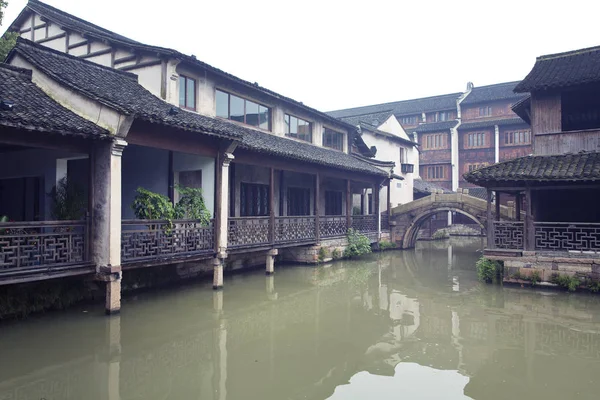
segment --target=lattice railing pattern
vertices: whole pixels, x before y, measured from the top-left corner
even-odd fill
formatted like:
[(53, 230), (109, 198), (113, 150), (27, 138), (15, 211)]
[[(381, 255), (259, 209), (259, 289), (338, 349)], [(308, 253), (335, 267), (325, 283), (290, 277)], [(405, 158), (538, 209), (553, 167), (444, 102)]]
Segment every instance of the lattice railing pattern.
[(600, 223), (590, 223), (534, 222), (535, 232), (535, 250), (545, 250), (558, 251), (562, 250), (591, 251), (600, 251)]
[(352, 228), (357, 231), (363, 233), (374, 232), (378, 232), (378, 226), (377, 215), (353, 215), (352, 218)]
[(286, 217), (275, 217), (275, 242), (279, 243), (296, 242), (307, 241), (316, 239), (316, 224), (314, 216), (290, 216)]
[(46, 268), (71, 265), (82, 264), (88, 260), (87, 253), (88, 228), (86, 221), (38, 221), (34, 222), (18, 222), (0, 223), (0, 273), (19, 268)]
[(386, 231), (390, 229), (389, 218), (389, 214), (386, 212), (385, 212), (381, 214), (381, 229), (385, 231)]
[(269, 217), (231, 217), (228, 221), (228, 247), (232, 248), (264, 244), (269, 243), (269, 226), (270, 224)]
[(346, 220), (346, 216), (321, 216), (320, 219), (320, 235), (322, 238), (340, 236), (346, 236), (348, 229)]
[(494, 231), (494, 242), (495, 248), (502, 249), (524, 249), (524, 222), (520, 221), (493, 221)]
[(212, 220), (208, 226), (202, 224), (196, 220), (122, 220), (121, 251), (122, 264), (151, 259), (188, 256), (214, 252), (214, 229)]

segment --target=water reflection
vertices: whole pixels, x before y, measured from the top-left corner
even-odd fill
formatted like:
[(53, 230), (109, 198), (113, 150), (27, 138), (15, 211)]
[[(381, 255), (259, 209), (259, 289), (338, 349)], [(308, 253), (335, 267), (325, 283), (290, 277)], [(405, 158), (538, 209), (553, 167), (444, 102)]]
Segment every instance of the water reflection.
[(0, 326), (0, 400), (17, 399), (211, 399), (216, 400), (255, 399), (473, 398), (477, 399), (532, 398), (596, 398), (595, 380), (600, 372), (600, 304), (599, 297), (486, 286), (478, 284), (473, 267), (482, 243), (478, 240), (424, 243), (418, 250), (376, 254), (365, 260), (336, 263), (317, 268), (286, 268), (269, 277), (256, 273), (236, 276), (226, 281), (226, 290), (214, 293), (205, 283), (126, 299), (121, 316), (104, 318), (101, 308), (79, 309)]

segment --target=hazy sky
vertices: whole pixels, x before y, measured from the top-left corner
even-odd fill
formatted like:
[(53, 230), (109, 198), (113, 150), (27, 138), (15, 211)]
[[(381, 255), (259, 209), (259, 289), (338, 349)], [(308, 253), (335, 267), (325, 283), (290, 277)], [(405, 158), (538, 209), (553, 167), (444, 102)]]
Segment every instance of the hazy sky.
[[(600, 44), (598, 33), (599, 2), (578, 0), (560, 1), (503, 0), (491, 2), (482, 0), (356, 1), (305, 0), (293, 2), (282, 0), (220, 0), (204, 1), (182, 0), (46, 0), (47, 3), (108, 29), (142, 42), (176, 49), (235, 75), (324, 111), (342, 108), (462, 91), (470, 80), (477, 86), (521, 79), (530, 71), (536, 56)], [(4, 24), (9, 25), (26, 4), (26, 0), (9, 0)]]

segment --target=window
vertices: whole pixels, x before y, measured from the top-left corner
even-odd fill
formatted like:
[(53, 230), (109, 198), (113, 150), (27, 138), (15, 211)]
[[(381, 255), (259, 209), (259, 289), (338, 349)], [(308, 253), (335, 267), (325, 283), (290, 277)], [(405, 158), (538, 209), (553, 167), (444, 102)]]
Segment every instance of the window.
[(180, 107), (192, 110), (196, 110), (196, 80), (180, 74), (179, 79), (179, 105)]
[(467, 133), (466, 138), (465, 148), (476, 148), (485, 147), (485, 136), (486, 136), (484, 132), (476, 132), (472, 133)]
[(310, 122), (304, 120), (288, 114), (285, 114), (286, 136), (306, 141), (308, 142), (312, 142), (312, 127)]
[(480, 107), (479, 110), (479, 116), (491, 116), (492, 114), (492, 107), (490, 106), (486, 106), (484, 107)]
[(269, 207), (269, 185), (244, 183), (241, 183), (240, 190), (240, 214), (242, 217), (247, 216), (268, 216), (270, 212)]
[(515, 131), (505, 132), (505, 145), (523, 145), (531, 143), (531, 132), (528, 130), (523, 130), (519, 131)]
[(428, 167), (427, 168), (427, 179), (432, 180), (440, 180), (444, 179), (445, 175), (445, 170), (444, 166), (430, 166)]
[(339, 191), (325, 191), (325, 215), (342, 215), (342, 199), (343, 193)]
[(401, 122), (402, 125), (416, 125), (417, 123), (417, 116), (410, 116), (406, 117), (402, 117), (400, 122)]
[(399, 158), (400, 164), (407, 163), (407, 149), (402, 147), (399, 150)]
[(448, 121), (450, 116), (450, 112), (437, 112), (432, 114), (432, 122), (439, 122)]
[(263, 129), (270, 130), (270, 119), (271, 110), (267, 107), (263, 105), (220, 90), (216, 90), (216, 116), (243, 123)]
[(342, 151), (343, 149), (343, 133), (339, 132), (326, 128), (324, 128), (323, 135), (323, 146), (326, 147)]
[(469, 172), (482, 168), (488, 165), (488, 163), (481, 163), (477, 164), (467, 164), (466, 166), (466, 170)]
[(443, 149), (447, 148), (447, 134), (431, 134), (429, 135), (425, 135), (423, 141), (424, 149)]
[(306, 188), (295, 188), (289, 187), (287, 193), (287, 216), (303, 216), (310, 215), (310, 189)]

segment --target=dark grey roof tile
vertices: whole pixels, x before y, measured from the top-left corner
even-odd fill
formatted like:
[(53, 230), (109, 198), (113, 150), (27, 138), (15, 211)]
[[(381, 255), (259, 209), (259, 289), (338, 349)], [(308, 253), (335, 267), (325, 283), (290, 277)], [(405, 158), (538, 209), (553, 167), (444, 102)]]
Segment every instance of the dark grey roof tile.
[(495, 125), (502, 126), (519, 125), (523, 125), (528, 124), (520, 118), (505, 118), (503, 119), (497, 119), (485, 120), (469, 122), (464, 122), (460, 125), (458, 129), (459, 131), (489, 127), (494, 127)]
[(423, 133), (434, 132), (445, 131), (455, 127), (459, 122), (455, 120), (450, 121), (446, 121), (431, 123), (427, 123), (419, 125), (416, 127), (411, 129), (412, 132)]
[(518, 101), (524, 97), (524, 95), (515, 93), (513, 91), (515, 87), (520, 81), (515, 81), (513, 82), (508, 82), (478, 87), (474, 87), (472, 90), (461, 103), (461, 105), (472, 105), (478, 103), (482, 103), (503, 100), (511, 100)]

